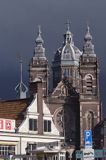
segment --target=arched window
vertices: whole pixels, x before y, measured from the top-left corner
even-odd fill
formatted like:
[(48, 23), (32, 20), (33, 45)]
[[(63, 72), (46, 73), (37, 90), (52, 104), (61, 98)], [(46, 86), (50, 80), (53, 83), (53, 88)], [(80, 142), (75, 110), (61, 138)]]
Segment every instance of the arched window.
[(86, 117), (86, 128), (87, 130), (91, 130), (94, 126), (94, 113), (92, 111), (88, 111), (90, 112), (87, 112)]
[(70, 76), (70, 72), (69, 68), (65, 68), (67, 69), (64, 69), (64, 77), (69, 77)]
[(87, 75), (86, 78), (86, 92), (88, 93), (92, 93), (93, 89), (92, 91), (92, 76), (91, 75)]

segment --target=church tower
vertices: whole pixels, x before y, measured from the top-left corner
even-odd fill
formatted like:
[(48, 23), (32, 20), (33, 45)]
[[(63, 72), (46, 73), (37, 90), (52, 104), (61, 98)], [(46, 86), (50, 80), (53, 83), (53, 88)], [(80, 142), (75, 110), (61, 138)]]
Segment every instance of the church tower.
[(81, 147), (84, 147), (84, 130), (92, 130), (92, 132), (94, 127), (101, 119), (101, 107), (99, 93), (99, 70), (97, 57), (94, 51), (94, 46), (92, 43), (92, 37), (90, 33), (90, 29), (88, 25), (87, 28), (86, 34), (84, 39), (85, 43), (83, 49), (83, 53), (80, 59), (80, 68), (79, 66), (81, 79), (80, 92), (80, 143)]
[[(57, 104), (59, 110), (59, 104), (62, 109), (61, 115), (62, 113), (63, 115), (63, 130), (65, 138), (65, 143), (68, 145), (78, 146), (79, 144), (80, 137), (79, 136), (79, 107), (79, 92), (80, 84), (79, 65), (80, 57), (82, 54), (82, 53), (75, 45), (73, 39), (73, 35), (70, 30), (70, 26), (68, 22), (67, 24), (67, 29), (64, 35), (64, 41), (62, 47), (60, 47), (57, 51), (55, 55), (54, 60), (52, 64), (53, 74), (53, 86), (52, 99), (55, 98), (54, 103), (55, 101), (54, 108)], [(58, 117), (54, 115), (54, 122), (58, 120)], [(59, 126), (58, 123), (56, 123), (57, 127)], [(56, 114), (59, 115), (61, 114)], [(57, 97), (57, 101), (56, 99)]]
[(70, 25), (71, 24), (67, 23), (67, 29), (64, 35), (64, 41), (62, 47), (60, 47), (57, 51), (55, 55), (54, 60), (52, 64), (53, 76), (53, 88), (55, 88), (59, 82), (65, 78), (66, 79), (71, 83), (73, 87), (79, 88), (79, 69), (78, 71), (79, 64), (79, 58), (82, 53), (81, 52), (74, 44), (73, 39), (73, 35), (70, 30)]
[(42, 82), (43, 95), (44, 97), (47, 96), (48, 92), (48, 61), (45, 55), (45, 48), (43, 46), (44, 42), (41, 35), (41, 30), (39, 25), (38, 30), (38, 38), (37, 36), (35, 43), (36, 41), (36, 45), (34, 51), (34, 56), (32, 58), (31, 62), (29, 66), (29, 76), (30, 90), (30, 94), (32, 94), (36, 92), (35, 90), (36, 90), (34, 86), (35, 83), (37, 79), (40, 79)]

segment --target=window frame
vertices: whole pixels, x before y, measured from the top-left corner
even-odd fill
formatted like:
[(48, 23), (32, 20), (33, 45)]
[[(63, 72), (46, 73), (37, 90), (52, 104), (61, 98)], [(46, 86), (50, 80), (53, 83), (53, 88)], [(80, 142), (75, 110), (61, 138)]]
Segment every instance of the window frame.
[(0, 144), (0, 156), (10, 155), (10, 154), (14, 155), (15, 153), (15, 147), (17, 146), (13, 145), (4, 145)]
[(37, 118), (29, 118), (29, 131), (35, 131), (33, 132), (37, 131), (38, 127), (38, 123)]
[(50, 134), (51, 130), (51, 120), (48, 120), (44, 119), (44, 132), (49, 132)]

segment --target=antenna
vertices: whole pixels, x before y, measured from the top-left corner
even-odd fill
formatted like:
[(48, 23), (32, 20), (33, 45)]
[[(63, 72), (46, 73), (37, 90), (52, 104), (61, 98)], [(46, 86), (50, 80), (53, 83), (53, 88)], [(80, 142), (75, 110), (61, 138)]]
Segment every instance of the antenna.
[(20, 82), (16, 85), (15, 90), (19, 96), (20, 99), (22, 99), (26, 98), (26, 94), (28, 91), (28, 90), (27, 86), (23, 83), (23, 78), (22, 80), (23, 76), (22, 74), (23, 72), (23, 64), (21, 56), (20, 58), (20, 62), (19, 60), (20, 64)]

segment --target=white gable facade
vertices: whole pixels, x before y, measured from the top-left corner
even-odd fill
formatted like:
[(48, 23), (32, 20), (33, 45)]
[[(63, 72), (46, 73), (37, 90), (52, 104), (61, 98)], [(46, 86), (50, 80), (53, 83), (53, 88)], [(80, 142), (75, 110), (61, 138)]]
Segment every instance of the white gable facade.
[[(24, 155), (27, 153), (26, 149), (30, 149), (29, 150), (28, 152), (32, 151), (34, 146), (36, 146), (37, 152), (39, 154), (42, 152), (50, 152), (50, 150), (53, 152), (53, 151), (57, 152), (58, 157), (61, 151), (61, 142), (64, 141), (64, 138), (59, 136), (59, 132), (55, 126), (53, 120), (53, 116), (50, 111), (48, 107), (43, 100), (43, 124), (44, 122), (44, 121), (48, 123), (46, 124), (50, 124), (50, 130), (42, 132), (44, 133), (42, 135), (38, 133), (38, 127), (39, 127), (37, 123), (39, 114), (38, 112), (37, 103), (37, 94), (33, 99), (29, 106), (28, 106), (26, 111), (24, 114), (24, 119), (20, 126), (13, 132), (10, 133), (5, 131), (6, 132), (0, 132), (0, 145), (4, 146), (5, 147), (10, 146), (14, 148), (14, 153), (10, 153), (12, 154), (19, 155)], [(30, 123), (32, 122), (32, 126), (30, 126)], [(40, 148), (44, 147), (43, 150)], [(33, 125), (36, 125), (35, 128)], [(51, 149), (51, 145), (52, 147), (52, 151)], [(64, 155), (65, 157), (65, 153), (64, 151)], [(44, 129), (44, 127), (43, 126), (43, 131)], [(44, 126), (44, 123), (43, 125)]]

